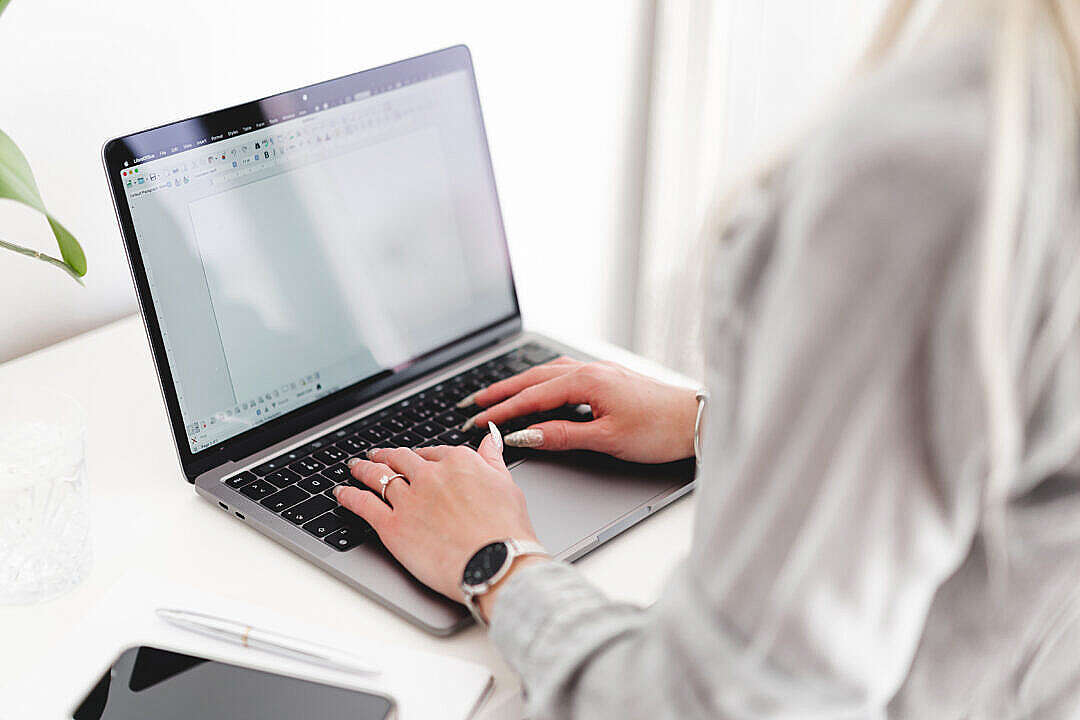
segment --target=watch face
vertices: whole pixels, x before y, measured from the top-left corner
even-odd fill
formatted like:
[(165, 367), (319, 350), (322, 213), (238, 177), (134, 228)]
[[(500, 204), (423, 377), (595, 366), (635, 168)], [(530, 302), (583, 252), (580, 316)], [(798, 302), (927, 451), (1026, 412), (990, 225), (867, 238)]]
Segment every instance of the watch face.
[(506, 544), (500, 541), (485, 546), (475, 553), (465, 567), (463, 580), (465, 585), (473, 586), (482, 584), (490, 580), (505, 563), (508, 552)]

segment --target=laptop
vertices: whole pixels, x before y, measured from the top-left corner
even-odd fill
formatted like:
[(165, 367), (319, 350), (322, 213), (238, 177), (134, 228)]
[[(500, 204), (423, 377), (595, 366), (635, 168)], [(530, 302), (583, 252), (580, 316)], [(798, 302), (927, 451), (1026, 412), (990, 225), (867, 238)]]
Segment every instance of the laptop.
[[(458, 46), (113, 139), (103, 147), (103, 160), (183, 473), (196, 491), (227, 518), (262, 533), (433, 634), (448, 634), (470, 622), (465, 608), (424, 587), (396, 562), (366, 523), (337, 504), (330, 489), (351, 479), (344, 462), (373, 446), (478, 445), (484, 431), (459, 429), (471, 411), (455, 404), (478, 388), (564, 354), (588, 361), (589, 355), (523, 328), (469, 50)], [(539, 540), (559, 559), (575, 560), (692, 489), (693, 461), (654, 466), (632, 464), (585, 452), (555, 454), (507, 448), (506, 461), (525, 494)], [(588, 421), (587, 405), (526, 417), (503, 426), (505, 433), (554, 416)]]

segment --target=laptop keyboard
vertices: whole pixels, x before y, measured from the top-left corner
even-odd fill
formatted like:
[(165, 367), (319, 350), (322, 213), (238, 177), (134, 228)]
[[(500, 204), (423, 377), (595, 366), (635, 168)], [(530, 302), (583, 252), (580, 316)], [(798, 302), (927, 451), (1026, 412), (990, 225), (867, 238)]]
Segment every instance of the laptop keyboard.
[[(557, 357), (557, 352), (537, 343), (529, 343), (474, 367), (257, 466), (225, 479), (228, 486), (259, 503), (339, 551), (346, 551), (365, 543), (378, 544), (377, 536), (369, 524), (337, 503), (331, 490), (344, 483), (370, 490), (352, 477), (344, 462), (374, 447), (421, 447), (437, 445), (467, 445), (476, 449), (487, 433), (487, 428), (475, 428), (463, 433), (460, 428), (467, 418), (479, 411), (479, 407), (455, 408), (459, 400), (481, 388)], [(592, 420), (591, 414), (571, 405), (557, 410), (516, 418), (500, 428), (504, 434), (552, 419)], [(506, 447), (504, 456), (508, 465), (525, 456), (529, 451)]]

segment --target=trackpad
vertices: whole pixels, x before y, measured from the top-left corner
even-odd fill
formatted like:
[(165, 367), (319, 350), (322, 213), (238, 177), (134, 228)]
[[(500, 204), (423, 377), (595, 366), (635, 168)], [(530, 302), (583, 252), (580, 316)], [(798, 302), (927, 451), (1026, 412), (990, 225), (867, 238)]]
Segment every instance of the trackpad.
[(527, 460), (512, 469), (513, 478), (524, 491), (532, 520), (540, 542), (552, 553), (560, 553), (588, 537), (596, 535), (600, 529), (657, 496), (693, 481), (694, 464), (692, 459), (659, 465), (638, 464), (616, 460), (608, 456), (590, 452), (546, 453), (542, 451), (530, 451)]

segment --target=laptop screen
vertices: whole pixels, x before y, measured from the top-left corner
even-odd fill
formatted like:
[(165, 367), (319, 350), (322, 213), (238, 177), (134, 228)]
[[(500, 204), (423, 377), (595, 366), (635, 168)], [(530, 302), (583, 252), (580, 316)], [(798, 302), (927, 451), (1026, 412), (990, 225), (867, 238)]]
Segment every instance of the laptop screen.
[(445, 64), (419, 65), (413, 60), (408, 74), (362, 73), (225, 111), (211, 122), (187, 121), (168, 136), (155, 131), (125, 139), (132, 158), (119, 172), (191, 451), (198, 452), (359, 381), (402, 368), (419, 357), (516, 314), (517, 308), (499, 207), (471, 68)]

